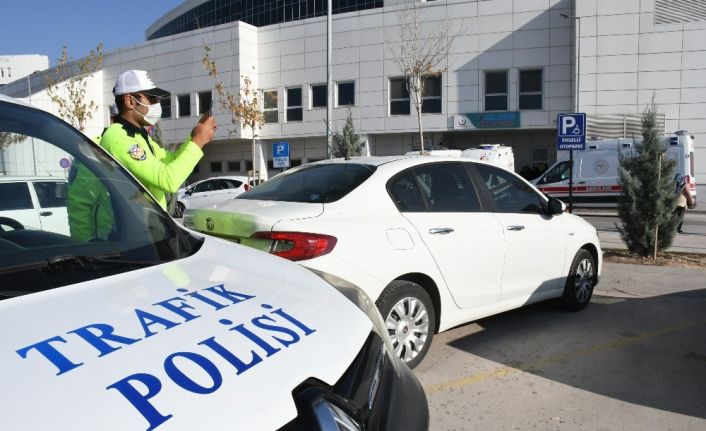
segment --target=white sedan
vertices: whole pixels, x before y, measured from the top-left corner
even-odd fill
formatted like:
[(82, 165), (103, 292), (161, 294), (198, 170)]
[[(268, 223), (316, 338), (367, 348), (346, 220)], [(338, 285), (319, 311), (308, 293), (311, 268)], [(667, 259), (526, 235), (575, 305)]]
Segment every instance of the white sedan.
[(216, 204), (235, 197), (251, 189), (251, 187), (248, 183), (248, 178), (244, 176), (223, 176), (219, 177), (213, 177), (195, 182), (177, 192), (177, 201), (173, 215), (180, 218), (186, 208), (199, 208)]
[(600, 273), (602, 252), (595, 228), (579, 217), (566, 213), (563, 202), (546, 197), (518, 175), (485, 163), (450, 157), (399, 156), (330, 160), (302, 166), (285, 172), (247, 193), (209, 209), (186, 210), (185, 226), (263, 250), (337, 276), (362, 287), (376, 303), (384, 318), (397, 354), (412, 367), (420, 362), (429, 348), (433, 334), (467, 322), (546, 299), (559, 298), (568, 309), (579, 310), (588, 304)]

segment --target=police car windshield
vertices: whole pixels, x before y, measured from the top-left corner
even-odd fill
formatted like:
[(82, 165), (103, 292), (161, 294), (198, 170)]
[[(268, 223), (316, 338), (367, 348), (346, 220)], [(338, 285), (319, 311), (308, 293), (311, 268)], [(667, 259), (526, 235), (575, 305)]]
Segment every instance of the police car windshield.
[(49, 289), (120, 273), (189, 256), (197, 251), (202, 241), (178, 226), (140, 185), (94, 143), (66, 123), (45, 112), (0, 98), (0, 298)]
[(307, 166), (279, 175), (264, 183), (259, 185), (247, 193), (239, 195), (236, 199), (246, 199), (314, 203), (327, 203), (337, 201), (352, 191), (370, 177), (376, 171), (376, 166), (354, 163), (326, 163)]

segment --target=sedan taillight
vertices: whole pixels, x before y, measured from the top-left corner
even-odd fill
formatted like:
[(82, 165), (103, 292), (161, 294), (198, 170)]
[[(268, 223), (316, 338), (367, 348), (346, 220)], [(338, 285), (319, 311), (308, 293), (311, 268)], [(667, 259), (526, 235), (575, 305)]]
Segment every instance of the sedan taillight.
[(335, 237), (327, 235), (298, 232), (257, 232), (252, 235), (253, 238), (268, 239), (272, 241), (269, 252), (289, 260), (296, 261), (311, 259), (317, 257), (327, 254), (332, 251), (337, 241)]
[(247, 192), (251, 190), (252, 188), (253, 187), (248, 184), (243, 184), (244, 188), (244, 191)]

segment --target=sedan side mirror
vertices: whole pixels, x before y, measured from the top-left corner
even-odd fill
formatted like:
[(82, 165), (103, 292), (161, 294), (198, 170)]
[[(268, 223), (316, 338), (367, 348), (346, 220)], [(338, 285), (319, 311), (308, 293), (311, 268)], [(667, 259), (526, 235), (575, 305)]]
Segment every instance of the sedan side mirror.
[(550, 215), (558, 215), (564, 213), (566, 209), (566, 204), (559, 200), (560, 199), (552, 198), (550, 196), (548, 203), (548, 211)]
[(189, 188), (185, 190), (185, 194), (190, 196), (191, 195), (192, 195), (194, 189), (193, 188)]

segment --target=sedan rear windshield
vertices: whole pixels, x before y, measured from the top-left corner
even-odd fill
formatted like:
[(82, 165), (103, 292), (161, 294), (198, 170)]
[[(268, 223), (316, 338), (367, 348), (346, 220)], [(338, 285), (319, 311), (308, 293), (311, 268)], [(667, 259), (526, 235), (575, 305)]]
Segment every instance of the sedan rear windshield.
[(349, 193), (371, 176), (376, 169), (376, 166), (348, 163), (341, 163), (331, 164), (327, 163), (308, 166), (281, 174), (243, 194), (238, 196), (237, 199), (267, 200), (309, 203), (327, 203), (337, 201)]

